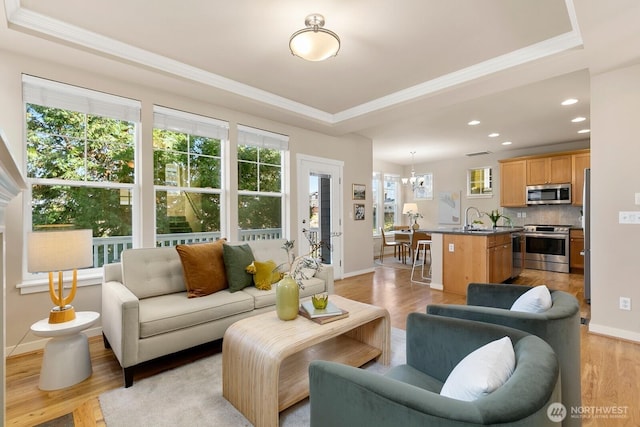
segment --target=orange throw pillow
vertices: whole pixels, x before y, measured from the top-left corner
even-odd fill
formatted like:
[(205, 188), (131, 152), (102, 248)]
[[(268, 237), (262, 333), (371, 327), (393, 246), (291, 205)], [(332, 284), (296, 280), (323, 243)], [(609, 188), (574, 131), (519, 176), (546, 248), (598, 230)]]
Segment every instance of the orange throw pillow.
[(189, 298), (205, 296), (214, 293), (223, 289), (228, 288), (225, 266), (223, 256), (223, 245), (226, 239), (221, 239), (214, 242), (192, 244), (186, 245), (177, 245), (176, 249), (180, 256), (183, 268), (183, 272), (186, 286)]

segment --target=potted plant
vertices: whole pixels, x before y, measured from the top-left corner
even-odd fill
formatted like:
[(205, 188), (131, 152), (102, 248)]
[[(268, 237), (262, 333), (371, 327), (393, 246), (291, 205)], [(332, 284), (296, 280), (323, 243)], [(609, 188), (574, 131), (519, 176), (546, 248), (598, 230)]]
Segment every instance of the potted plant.
[(495, 229), (497, 226), (497, 222), (500, 218), (504, 218), (507, 222), (511, 222), (510, 218), (504, 215), (500, 214), (498, 210), (494, 208), (490, 213), (484, 212), (485, 215), (490, 219), (492, 223), (492, 227)]

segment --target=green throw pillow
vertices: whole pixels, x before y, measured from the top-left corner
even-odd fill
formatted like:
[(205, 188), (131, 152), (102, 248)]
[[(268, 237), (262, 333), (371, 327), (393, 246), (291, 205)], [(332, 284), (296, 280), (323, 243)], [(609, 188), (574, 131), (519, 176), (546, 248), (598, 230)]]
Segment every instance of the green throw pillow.
[(248, 244), (238, 245), (233, 245), (223, 244), (223, 255), (229, 290), (233, 293), (253, 284), (253, 276), (245, 271), (245, 268), (255, 260), (251, 249)]

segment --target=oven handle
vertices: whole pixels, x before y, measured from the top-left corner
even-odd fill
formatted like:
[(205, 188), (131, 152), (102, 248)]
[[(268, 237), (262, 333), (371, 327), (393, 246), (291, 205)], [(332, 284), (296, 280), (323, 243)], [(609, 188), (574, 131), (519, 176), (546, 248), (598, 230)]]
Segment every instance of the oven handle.
[(562, 240), (567, 238), (570, 236), (567, 234), (549, 234), (529, 233), (525, 233), (524, 236), (526, 237), (549, 238), (553, 239)]

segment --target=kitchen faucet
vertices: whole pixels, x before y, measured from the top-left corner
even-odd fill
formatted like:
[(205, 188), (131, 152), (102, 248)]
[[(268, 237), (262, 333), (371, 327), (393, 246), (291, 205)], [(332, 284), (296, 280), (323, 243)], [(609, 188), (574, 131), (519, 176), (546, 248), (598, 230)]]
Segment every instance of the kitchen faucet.
[(479, 219), (482, 215), (481, 212), (475, 207), (470, 206), (466, 208), (465, 213), (465, 218), (463, 230), (469, 230), (471, 227), (469, 223), (469, 217), (468, 219), (469, 210), (473, 209), (474, 210), (476, 211), (476, 214)]

